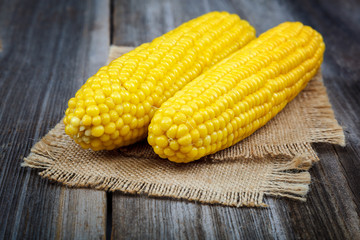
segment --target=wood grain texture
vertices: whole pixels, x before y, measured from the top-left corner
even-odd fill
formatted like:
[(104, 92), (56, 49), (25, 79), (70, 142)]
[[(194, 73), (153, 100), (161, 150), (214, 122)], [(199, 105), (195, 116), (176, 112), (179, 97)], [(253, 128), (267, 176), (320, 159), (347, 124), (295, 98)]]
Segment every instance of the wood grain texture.
[(35, 1), (1, 1), (0, 6), (0, 34), (4, 48), (0, 54), (0, 143), (0, 239), (52, 239), (56, 238), (67, 239), (96, 239), (105, 237), (106, 221), (106, 197), (104, 192), (86, 189), (68, 189), (40, 178), (35, 171), (19, 167), (23, 157), (28, 154), (32, 145), (36, 142), (62, 118), (68, 98), (73, 95), (78, 87), (106, 61), (109, 44), (109, 2), (85, 1), (60, 1), (56, 2), (40, 0)]
[(360, 100), (360, 72), (358, 67), (360, 52), (359, 44), (360, 34), (359, 16), (360, 8), (360, 1), (299, 1), (254, 1), (236, 0), (172, 1), (168, 0), (132, 1), (114, 0), (113, 33), (112, 43), (119, 45), (136, 46), (144, 42), (149, 41), (188, 20), (207, 12), (215, 10), (223, 10), (239, 14), (241, 18), (248, 20), (256, 29), (258, 34), (284, 21), (300, 21), (313, 27), (323, 34), (327, 48), (323, 65), (324, 80), (338, 120), (346, 130), (347, 144), (346, 148), (336, 147), (326, 144), (316, 144), (315, 147), (322, 161), (315, 165), (311, 171), (313, 181), (307, 203), (302, 203), (284, 199), (267, 199), (269, 209), (240, 209), (206, 205), (166, 199), (155, 199), (142, 196), (131, 196), (118, 193), (113, 194), (112, 230), (114, 238), (157, 239), (217, 239), (360, 239), (359, 205), (360, 155), (360, 130), (359, 126)]
[[(360, 1), (348, 0), (263, 1), (229, 0), (185, 0), (181, 1), (159, 0), (139, 1), (112, 0), (111, 4), (107, 1), (47, 1), (43, 0), (15, 1), (1, 0), (0, 5), (0, 39), (2, 46), (0, 53), (0, 239), (81, 239), (104, 238), (106, 229), (114, 239), (304, 239), (360, 239), (360, 127), (360, 70), (359, 66), (360, 46)], [(347, 146), (343, 148), (326, 144), (314, 144), (322, 162), (315, 165), (311, 171), (313, 181), (307, 203), (269, 198), (265, 202), (271, 206), (266, 209), (234, 208), (180, 201), (114, 193), (107, 193), (86, 189), (69, 189), (40, 178), (35, 171), (20, 167), (21, 159), (28, 154), (32, 145), (37, 141), (61, 119), (68, 98), (73, 95), (87, 77), (93, 74), (106, 60), (110, 39), (113, 44), (133, 46), (149, 41), (188, 20), (213, 10), (223, 10), (238, 14), (256, 27), (258, 34), (284, 21), (300, 21), (312, 26), (323, 34), (327, 48), (322, 68), (324, 79), (337, 119), (345, 127)]]
[(335, 146), (333, 147), (327, 147), (323, 144), (316, 144), (317, 149), (327, 149), (323, 151), (318, 151), (320, 157), (323, 157), (323, 162), (330, 161), (328, 156), (330, 152), (337, 157), (341, 167), (340, 169), (347, 182), (346, 189), (352, 192), (357, 214), (360, 215), (360, 186), (359, 182), (360, 178), (360, 110), (360, 71), (359, 67), (360, 46), (358, 43), (360, 39), (360, 33), (359, 14), (351, 14), (355, 12), (360, 12), (360, 2), (348, 0), (341, 2), (333, 1), (308, 1), (301, 3), (300, 1), (288, 7), (290, 12), (295, 16), (300, 19), (306, 24), (313, 26), (322, 33), (327, 47), (324, 58), (324, 63), (322, 68), (325, 84), (328, 90), (329, 97), (339, 123), (344, 127), (346, 135), (347, 146), (343, 148)]

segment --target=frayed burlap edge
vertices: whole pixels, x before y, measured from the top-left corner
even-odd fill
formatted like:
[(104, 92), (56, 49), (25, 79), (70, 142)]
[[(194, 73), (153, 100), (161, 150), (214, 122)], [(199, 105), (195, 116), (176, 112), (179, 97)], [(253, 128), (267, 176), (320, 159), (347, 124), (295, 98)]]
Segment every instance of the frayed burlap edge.
[[(40, 169), (44, 170), (39, 173), (42, 177), (62, 183), (70, 187), (88, 187), (101, 190), (114, 191), (118, 190), (125, 193), (136, 194), (145, 194), (156, 197), (168, 197), (210, 204), (218, 204), (237, 207), (245, 206), (252, 207), (265, 207), (266, 205), (263, 201), (264, 195), (283, 197), (298, 200), (305, 201), (311, 179), (309, 172), (307, 171), (318, 158), (312, 148), (310, 143), (295, 144), (291, 144), (283, 146), (267, 146), (256, 148), (260, 153), (268, 152), (264, 159), (273, 163), (271, 168), (266, 176), (258, 176), (264, 178), (263, 184), (258, 191), (252, 192), (237, 192), (219, 193), (211, 191), (207, 191), (174, 185), (148, 183), (150, 182), (132, 181), (111, 177), (82, 175), (76, 174), (65, 169), (56, 168), (57, 161), (67, 148), (68, 140), (66, 135), (64, 136), (62, 123), (60, 123), (48, 133), (44, 138), (33, 147), (28, 157), (24, 159), (22, 166)], [(336, 138), (326, 138), (327, 141), (335, 142), (340, 145), (344, 145), (344, 139), (340, 133), (332, 135)], [(228, 161), (241, 161), (241, 157), (227, 160)], [(293, 155), (301, 151), (303, 155)], [(130, 157), (123, 155), (124, 159)], [(335, 131), (331, 129), (331, 134)]]
[(42, 169), (39, 175), (50, 180), (56, 181), (70, 187), (87, 187), (109, 191), (121, 191), (125, 193), (136, 194), (144, 194), (155, 197), (168, 197), (210, 204), (219, 204), (228, 206), (239, 207), (243, 206), (252, 207), (264, 207), (268, 206), (263, 202), (264, 195), (279, 196), (304, 201), (306, 200), (305, 196), (308, 192), (311, 179), (309, 172), (307, 170), (312, 166), (312, 159), (307, 156), (296, 156), (289, 162), (287, 157), (282, 157), (276, 160), (268, 158), (268, 161), (272, 161), (273, 165), (266, 176), (258, 176), (264, 178), (265, 185), (260, 186), (259, 191), (253, 192), (229, 192), (224, 194), (213, 191), (207, 191), (174, 185), (148, 183), (150, 182), (132, 181), (111, 177), (105, 177), (75, 174), (65, 169), (56, 168), (57, 161), (66, 149), (67, 141), (59, 130), (63, 130), (60, 122), (56, 127), (49, 132), (44, 138), (33, 147), (28, 157), (24, 159), (22, 166), (27, 167)]

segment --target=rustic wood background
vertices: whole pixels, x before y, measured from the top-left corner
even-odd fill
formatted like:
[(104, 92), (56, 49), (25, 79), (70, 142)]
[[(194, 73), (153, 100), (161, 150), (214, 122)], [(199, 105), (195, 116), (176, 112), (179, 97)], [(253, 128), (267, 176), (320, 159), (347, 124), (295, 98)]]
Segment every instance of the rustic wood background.
[[(360, 239), (360, 126), (360, 2), (355, 0), (300, 0), (292, 1), (276, 0), (272, 1), (258, 0), (188, 0), (176, 1), (164, 0), (132, 1), (122, 0), (88, 1), (52, 0), (0, 0), (0, 239), (97, 239), (101, 238), (128, 239), (254, 239)], [(271, 206), (265, 209), (223, 207), (169, 199), (161, 199), (84, 189), (71, 189), (40, 178), (35, 170), (19, 167), (23, 157), (27, 155), (34, 144), (61, 119), (64, 113), (66, 102), (90, 75), (105, 63), (110, 44), (136, 46), (168, 31), (185, 21), (212, 10), (223, 10), (235, 13), (248, 20), (260, 33), (284, 21), (299, 21), (312, 26), (323, 34), (327, 47), (323, 69), (324, 81), (338, 121), (345, 128), (347, 144), (344, 148), (327, 144), (314, 144), (321, 161), (310, 170), (313, 179), (306, 203), (283, 199), (266, 198), (266, 202)]]

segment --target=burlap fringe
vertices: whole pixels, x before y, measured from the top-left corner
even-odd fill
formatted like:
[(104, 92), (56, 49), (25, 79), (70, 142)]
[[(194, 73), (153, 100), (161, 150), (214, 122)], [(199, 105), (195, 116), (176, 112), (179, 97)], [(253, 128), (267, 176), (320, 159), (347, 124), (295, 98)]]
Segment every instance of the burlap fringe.
[[(163, 184), (156, 184), (152, 183), (131, 181), (112, 177), (104, 177), (76, 174), (53, 167), (57, 164), (56, 160), (65, 152), (66, 146), (61, 136), (57, 135), (54, 128), (43, 139), (34, 146), (28, 157), (24, 159), (22, 166), (40, 169), (44, 169), (39, 174), (44, 177), (64, 184), (70, 187), (89, 187), (101, 190), (112, 191), (118, 190), (125, 193), (138, 194), (145, 194), (149, 196), (164, 197), (168, 197), (193, 201), (210, 204), (218, 204), (236, 207), (246, 206), (251, 207), (264, 207), (268, 206), (263, 202), (264, 195), (279, 196), (305, 201), (305, 196), (309, 189), (309, 184), (311, 179), (308, 170), (311, 166), (313, 161), (313, 155), (305, 155), (293, 156), (291, 161), (289, 161), (289, 156), (284, 155), (275, 161), (273, 169), (265, 178), (264, 185), (260, 187), (260, 192), (229, 192), (222, 194), (215, 192), (198, 189), (191, 189), (185, 187)], [(280, 152), (287, 148), (299, 150), (309, 148), (308, 144), (292, 144), (292, 145), (281, 147), (276, 146), (267, 150), (271, 152)]]
[(263, 186), (263, 190), (266, 195), (286, 197), (302, 201), (306, 201), (305, 197), (309, 190), (309, 185), (311, 181), (311, 176), (307, 170), (313, 165), (311, 159), (301, 156), (296, 156), (289, 162), (279, 164), (275, 164), (275, 165), (271, 173), (267, 176), (267, 180), (265, 185)]

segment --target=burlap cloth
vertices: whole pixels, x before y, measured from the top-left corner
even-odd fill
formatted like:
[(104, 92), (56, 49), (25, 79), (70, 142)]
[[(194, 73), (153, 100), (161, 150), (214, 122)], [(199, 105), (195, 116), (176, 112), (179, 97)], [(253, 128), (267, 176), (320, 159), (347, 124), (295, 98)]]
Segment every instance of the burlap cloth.
[[(48, 134), (31, 149), (31, 153), (24, 160), (22, 166), (41, 169), (40, 175), (72, 187), (88, 187), (112, 191), (119, 190), (123, 192), (137, 194), (146, 194), (150, 196), (165, 197), (198, 201), (204, 203), (219, 204), (231, 206), (265, 206), (263, 201), (264, 195), (281, 196), (305, 201), (305, 196), (308, 191), (311, 180), (308, 170), (314, 162), (319, 160), (311, 145), (315, 142), (324, 142), (341, 145), (345, 144), (343, 131), (336, 121), (323, 84), (321, 74), (318, 74), (298, 96), (280, 113), (272, 120), (248, 138), (229, 148), (189, 164), (177, 164), (164, 159), (158, 158), (149, 145), (145, 141), (117, 150), (96, 152), (82, 149), (65, 134), (62, 121), (55, 126)], [(125, 47), (112, 47), (110, 52), (109, 61), (132, 49)]]

